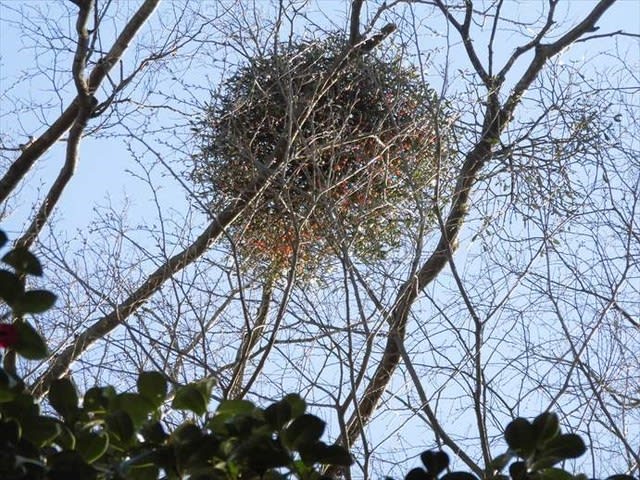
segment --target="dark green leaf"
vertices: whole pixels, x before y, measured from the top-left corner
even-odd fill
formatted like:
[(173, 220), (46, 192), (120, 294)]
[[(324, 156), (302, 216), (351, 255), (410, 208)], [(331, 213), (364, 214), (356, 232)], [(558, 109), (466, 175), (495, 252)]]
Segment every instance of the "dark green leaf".
[(48, 445), (62, 433), (62, 429), (61, 422), (55, 418), (46, 416), (30, 416), (22, 419), (21, 424), (23, 433), (23, 437), (31, 442), (39, 448)]
[(10, 401), (15, 397), (15, 392), (11, 389), (6, 386), (6, 385), (0, 385), (0, 403), (2, 403)]
[(225, 422), (228, 430), (231, 435), (244, 437), (252, 434), (253, 430), (264, 425), (263, 421), (248, 414), (244, 413), (242, 414), (238, 414), (229, 418)]
[(158, 406), (162, 405), (166, 397), (168, 389), (166, 380), (163, 374), (153, 371), (149, 372), (144, 372), (140, 373), (137, 383), (138, 392), (150, 401), (153, 405)]
[(243, 414), (249, 414), (253, 413), (255, 409), (255, 405), (251, 402), (246, 400), (226, 400), (221, 402), (216, 410), (216, 414), (233, 416)]
[(0, 403), (8, 402), (14, 399), (16, 395), (21, 389), (19, 384), (20, 382), (12, 376), (8, 375), (6, 371), (0, 366)]
[(527, 477), (527, 468), (526, 463), (522, 461), (512, 463), (509, 467), (509, 472), (513, 480), (525, 480)]
[(193, 443), (194, 444), (198, 442), (203, 436), (202, 430), (197, 426), (191, 423), (184, 423), (175, 429), (171, 436), (170, 442), (176, 444), (181, 445)]
[(265, 409), (264, 414), (265, 419), (273, 429), (278, 430), (284, 426), (292, 417), (292, 408), (290, 403), (286, 401), (280, 401), (271, 405)]
[(151, 402), (141, 395), (134, 393), (123, 393), (116, 396), (113, 400), (113, 404), (112, 408), (125, 411), (130, 417), (133, 422), (135, 428), (139, 427), (147, 420), (150, 413), (156, 409), (156, 408)]
[(405, 480), (434, 480), (434, 477), (433, 477), (427, 473), (424, 469), (420, 468), (415, 468), (411, 470), (410, 470), (405, 477)]
[(516, 418), (506, 427), (504, 436), (509, 448), (524, 457), (528, 457), (535, 450), (536, 438), (532, 424), (527, 420), (523, 418)]
[(159, 477), (159, 470), (158, 466), (150, 464), (151, 465), (137, 466), (133, 467), (128, 470), (126, 479), (130, 480), (157, 480)]
[(8, 238), (4, 231), (0, 230), (0, 248), (4, 247), (8, 241)]
[[(226, 480), (230, 477), (222, 470), (222, 467), (214, 468), (216, 467), (200, 467), (202, 468), (189, 472), (189, 480)], [(257, 477), (255, 476), (251, 478), (257, 479), (264, 480), (265, 477)], [(234, 466), (232, 469), (234, 471), (238, 468)]]
[(41, 265), (37, 258), (25, 248), (21, 247), (18, 247), (5, 254), (1, 261), (13, 267), (17, 272), (40, 276), (43, 274)]
[(97, 477), (97, 471), (87, 464), (77, 452), (73, 451), (65, 451), (54, 454), (49, 460), (50, 470), (47, 478), (50, 480), (67, 480), (71, 479), (78, 480), (95, 480)]
[(304, 414), (306, 409), (306, 403), (302, 397), (298, 394), (288, 394), (282, 399), (291, 405), (291, 418), (296, 418)]
[(198, 381), (191, 384), (197, 388), (205, 399), (208, 405), (208, 403), (211, 397), (211, 393), (214, 386), (215, 386), (216, 382), (215, 378), (210, 377), (208, 378), (202, 379)]
[(343, 466), (349, 466), (353, 464), (353, 460), (350, 454), (345, 448), (338, 445), (326, 445), (321, 442), (317, 442), (323, 446), (320, 448), (315, 462), (326, 465)]
[[(281, 473), (276, 470), (269, 470), (262, 476), (261, 480), (289, 480), (291, 477)], [(334, 477), (323, 476), (318, 477), (320, 478), (314, 478), (309, 480), (334, 480)]]
[(161, 447), (161, 448), (149, 450), (144, 450), (127, 460), (124, 469), (125, 471), (132, 467), (142, 467), (150, 465), (158, 465), (164, 468), (172, 462), (167, 463), (169, 456), (173, 456), (173, 449), (168, 447)]
[(85, 411), (94, 413), (101, 412), (106, 412), (108, 409), (110, 404), (117, 395), (115, 389), (111, 386), (104, 387), (92, 387), (84, 394), (83, 407)]
[(5, 445), (17, 444), (21, 438), (22, 432), (20, 423), (16, 420), (12, 419), (6, 420), (0, 420), (0, 444)]
[(291, 458), (288, 452), (268, 435), (255, 435), (238, 444), (231, 456), (232, 459), (241, 463), (245, 463), (258, 473), (262, 474), (269, 469), (287, 466), (291, 462)]
[(74, 434), (71, 430), (67, 425), (61, 423), (60, 425), (62, 430), (59, 436), (55, 439), (55, 444), (59, 445), (62, 449), (69, 450), (74, 450), (76, 447), (76, 438)]
[(110, 432), (123, 444), (127, 444), (134, 434), (134, 426), (133, 422), (127, 413), (121, 410), (117, 410), (106, 416), (106, 424)]
[(227, 423), (230, 417), (225, 415), (216, 414), (206, 422), (206, 427), (215, 433), (223, 437), (227, 437), (230, 433), (230, 429)]
[(556, 468), (547, 468), (538, 472), (537, 480), (573, 480), (574, 476), (568, 472), (564, 470)]
[[(194, 472), (190, 472), (189, 480), (227, 480), (227, 475), (220, 469), (203, 468), (201, 471)], [(268, 476), (268, 471), (267, 474), (263, 475), (259, 480), (267, 480)], [(286, 478), (278, 480), (287, 480)]]
[(140, 432), (144, 438), (147, 442), (152, 443), (160, 444), (164, 442), (168, 435), (165, 431), (161, 423), (157, 421), (149, 421), (142, 427)]
[(564, 460), (565, 459), (576, 458), (582, 455), (586, 452), (586, 447), (584, 442), (581, 437), (575, 434), (561, 434), (548, 442), (544, 451), (544, 455), (547, 456), (557, 457)]
[(14, 301), (13, 307), (16, 312), (20, 314), (25, 313), (40, 313), (49, 310), (54, 304), (57, 298), (54, 294), (46, 290), (32, 290), (24, 293), (24, 295), (15, 302)]
[(552, 467), (556, 464), (562, 462), (563, 460), (562, 458), (545, 452), (546, 453), (538, 454), (536, 460), (530, 464), (530, 470), (533, 471), (538, 472), (548, 468)]
[(615, 474), (617, 475), (613, 475), (606, 478), (606, 480), (638, 480), (634, 477), (629, 475), (619, 474)]
[(207, 400), (198, 388), (192, 384), (187, 384), (189, 385), (182, 386), (177, 389), (172, 403), (172, 408), (179, 410), (187, 410), (199, 415), (203, 415), (206, 413), (208, 404)]
[(308, 414), (304, 414), (292, 422), (283, 433), (283, 439), (288, 447), (293, 450), (309, 447), (319, 440), (323, 433), (326, 425), (324, 421), (314, 415)]
[(31, 416), (38, 416), (40, 411), (39, 406), (34, 399), (33, 396), (25, 392), (17, 392), (13, 399), (10, 402), (2, 403), (2, 416), (6, 418), (15, 418), (19, 419)]
[(79, 433), (77, 439), (77, 451), (86, 462), (90, 464), (99, 459), (105, 454), (109, 446), (109, 438), (106, 432), (94, 432), (85, 430)]
[(313, 465), (318, 462), (324, 451), (328, 446), (326, 443), (319, 441), (313, 444), (304, 446), (299, 448), (300, 457), (302, 461), (302, 467), (310, 472), (313, 471)]
[(512, 452), (506, 452), (494, 458), (491, 462), (489, 466), (489, 470), (498, 472), (503, 470), (513, 457)]
[(4, 269), (0, 269), (0, 296), (7, 304), (11, 306), (21, 298), (24, 292), (24, 285), (14, 273)]
[(185, 466), (192, 468), (201, 467), (210, 465), (211, 460), (217, 452), (220, 442), (214, 435), (207, 434), (198, 439), (194, 443), (193, 448), (190, 448), (188, 458), (186, 459)]
[(248, 425), (249, 418), (256, 410), (254, 404), (250, 402), (242, 400), (229, 400), (221, 402), (216, 410), (215, 415), (207, 422), (207, 426), (213, 431), (224, 436), (231, 434), (237, 434), (239, 429), (247, 427), (251, 428), (252, 425)]
[(62, 378), (54, 381), (51, 386), (49, 392), (49, 402), (54, 409), (66, 420), (69, 420), (78, 410), (78, 401), (79, 401), (76, 389), (71, 379), (67, 378)]
[(45, 358), (48, 354), (46, 344), (41, 336), (27, 322), (21, 321), (14, 322), (14, 324), (18, 332), (18, 341), (12, 348), (21, 356), (27, 359), (32, 359), (32, 360)]
[(478, 480), (478, 478), (474, 475), (470, 473), (466, 472), (459, 471), (455, 471), (446, 474), (442, 476), (440, 480)]
[(441, 451), (429, 450), (431, 451), (426, 451), (421, 454), (420, 458), (425, 467), (427, 472), (433, 476), (436, 477), (449, 466), (449, 457), (445, 452)]
[(549, 440), (553, 438), (560, 433), (559, 422), (557, 415), (550, 412), (545, 412), (535, 418), (532, 424), (537, 440), (537, 445), (542, 445)]

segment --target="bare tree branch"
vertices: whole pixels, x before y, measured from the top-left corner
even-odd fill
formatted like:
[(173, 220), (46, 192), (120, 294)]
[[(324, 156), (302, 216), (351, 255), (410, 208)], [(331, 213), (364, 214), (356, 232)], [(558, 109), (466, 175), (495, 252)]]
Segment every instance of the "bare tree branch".
[[(34, 164), (72, 125), (81, 107), (81, 98), (76, 98), (53, 123), (53, 124), (30, 145), (21, 154), (11, 165), (0, 181), (0, 203), (3, 203)], [(140, 28), (144, 25), (158, 5), (161, 0), (145, 0), (137, 12), (133, 15), (118, 37), (110, 51), (104, 56), (102, 60), (93, 70), (90, 75), (87, 87), (88, 92), (95, 92), (111, 69), (116, 65)]]

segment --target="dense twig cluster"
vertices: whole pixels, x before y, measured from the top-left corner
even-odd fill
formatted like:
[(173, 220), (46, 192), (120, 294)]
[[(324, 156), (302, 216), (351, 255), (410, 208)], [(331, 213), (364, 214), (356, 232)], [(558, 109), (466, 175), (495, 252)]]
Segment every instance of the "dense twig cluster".
[[(407, 202), (415, 193), (428, 187), (442, 168), (444, 144), (441, 125), (436, 125), (436, 95), (419, 80), (416, 70), (403, 66), (399, 58), (388, 59), (373, 53), (350, 52), (343, 41), (332, 37), (325, 41), (292, 45), (271, 56), (255, 58), (227, 80), (223, 92), (215, 98), (195, 127), (202, 143), (194, 160), (192, 178), (214, 207), (241, 196), (263, 175), (275, 175), (275, 180), (262, 196), (250, 219), (238, 227), (240, 252), (262, 264), (281, 266), (294, 254), (306, 265), (315, 264), (338, 246), (347, 246), (361, 258), (368, 260), (383, 257), (385, 248), (397, 241), (400, 227), (413, 220)], [(284, 138), (288, 146), (285, 153), (273, 155)]]

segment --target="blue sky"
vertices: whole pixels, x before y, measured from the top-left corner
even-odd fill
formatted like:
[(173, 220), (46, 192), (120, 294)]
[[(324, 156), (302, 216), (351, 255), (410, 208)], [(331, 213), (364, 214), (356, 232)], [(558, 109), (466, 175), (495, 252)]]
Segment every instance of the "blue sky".
[[(118, 136), (110, 138), (88, 138), (81, 144), (81, 156), (76, 174), (57, 208), (55, 229), (71, 238), (84, 236), (90, 224), (98, 215), (95, 209), (105, 214), (104, 206), (112, 205), (116, 211), (121, 211), (133, 227), (147, 223), (158, 224), (160, 217), (154, 202), (155, 193), (165, 215), (174, 208), (179, 219), (188, 209), (185, 193), (160, 165), (155, 165), (151, 172), (155, 191), (138, 178), (145, 173), (127, 148), (125, 133), (121, 129)], [(32, 41), (35, 37), (5, 23), (0, 31), (0, 134), (9, 147), (25, 141), (30, 134), (38, 135), (42, 130), (40, 119), (44, 116), (49, 122), (71, 98), (72, 85), (65, 85), (61, 102), (57, 92), (52, 90), (50, 79), (44, 77), (28, 78), (24, 75), (34, 67), (47, 66), (52, 62), (45, 49), (40, 49), (38, 59), (34, 60)], [(188, 58), (181, 58), (179, 66), (172, 71), (162, 70), (160, 79), (149, 86), (155, 93), (148, 99), (151, 103), (161, 100), (164, 95), (175, 94), (187, 100), (194, 96), (201, 102), (206, 101), (206, 85), (215, 83), (224, 64), (213, 57), (210, 65), (191, 65)], [(58, 143), (36, 166), (22, 186), (17, 200), (13, 201), (11, 214), (2, 225), (15, 237), (30, 220), (34, 206), (46, 191), (64, 158), (64, 143)], [(615, 42), (605, 39), (573, 46), (562, 61), (587, 62), (583, 74), (587, 77), (597, 69), (615, 68), (614, 56), (627, 58), (628, 65), (640, 65), (640, 47), (637, 39), (622, 38)], [(470, 68), (455, 41), (448, 52), (444, 41), (445, 25), (431, 25), (428, 20), (417, 30), (428, 46), (437, 52), (432, 58), (433, 68), (426, 72), (426, 77), (433, 85), (441, 88), (443, 67), (447, 53), (452, 85), (448, 91), (455, 94), (460, 85), (461, 72)], [(130, 121), (127, 126), (155, 147), (164, 160), (180, 171), (180, 162), (187, 153), (164, 147), (161, 141), (173, 141), (180, 146), (181, 138), (171, 130), (176, 121), (183, 123), (184, 119), (172, 112), (160, 110), (147, 125)], [(624, 0), (617, 3), (603, 18), (598, 34), (622, 29), (638, 33), (640, 29), (640, 0)], [(310, 15), (315, 22), (324, 27), (332, 21), (344, 27), (345, 2), (318, 0)], [(63, 32), (73, 28), (73, 22), (67, 20), (58, 2), (28, 0), (22, 4), (42, 10)], [(560, 18), (568, 22), (588, 11), (596, 2), (573, 0), (561, 3)], [(507, 2), (506, 7), (522, 20), (537, 18), (540, 1)], [(497, 58), (508, 56), (518, 41), (517, 34), (506, 34), (498, 44)], [(160, 23), (167, 15), (171, 19), (173, 3), (168, 1), (157, 13), (152, 26), (162, 33)], [(69, 54), (59, 56), (59, 69), (48, 73), (49, 77), (65, 78), (60, 72), (70, 64)], [(13, 18), (14, 1), (1, 1), (0, 7), (3, 20)], [(391, 413), (385, 421), (394, 426), (403, 421), (403, 416)], [(195, 86), (193, 92), (184, 91), (182, 85), (171, 77)], [(34, 110), (32, 105), (50, 104), (48, 111)], [(489, 35), (486, 31), (477, 33), (477, 44)], [(11, 113), (16, 101), (21, 103), (19, 115)], [(156, 160), (146, 152), (144, 163), (148, 165)], [(267, 2), (256, 2), (268, 12), (271, 4)], [(462, 266), (466, 257), (463, 250), (457, 258)], [(134, 143), (135, 152), (142, 154), (142, 145)], [(140, 99), (145, 86), (141, 85), (137, 93)], [(123, 10), (135, 3), (122, 2)], [(134, 57), (131, 52), (127, 58), (130, 63)], [(206, 220), (198, 216), (200, 224)]]

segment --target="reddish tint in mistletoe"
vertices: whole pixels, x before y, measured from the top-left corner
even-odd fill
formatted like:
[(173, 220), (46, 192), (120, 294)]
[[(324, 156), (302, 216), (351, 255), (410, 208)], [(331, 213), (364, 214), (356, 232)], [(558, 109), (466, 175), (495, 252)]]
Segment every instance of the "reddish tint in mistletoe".
[(19, 338), (18, 331), (14, 324), (6, 324), (2, 323), (4, 324), (0, 324), (0, 348), (6, 348), (10, 347), (14, 345), (18, 342)]
[[(224, 88), (194, 125), (200, 140), (200, 152), (193, 157), (192, 179), (215, 210), (246, 193), (269, 168), (278, 172), (273, 185), (265, 190), (248, 220), (236, 226), (236, 245), (245, 259), (274, 268), (285, 265), (295, 253), (299, 262), (311, 266), (345, 245), (363, 261), (381, 258), (388, 246), (395, 244), (411, 219), (414, 199), (430, 197), (423, 194), (446, 169), (447, 145), (445, 122), (437, 96), (422, 80), (415, 69), (407, 66), (398, 58), (372, 52), (344, 57), (349, 48), (341, 36), (331, 36), (325, 40), (281, 46), (277, 54), (253, 59), (225, 82)], [(274, 159), (284, 132), (293, 132), (286, 154)]]

